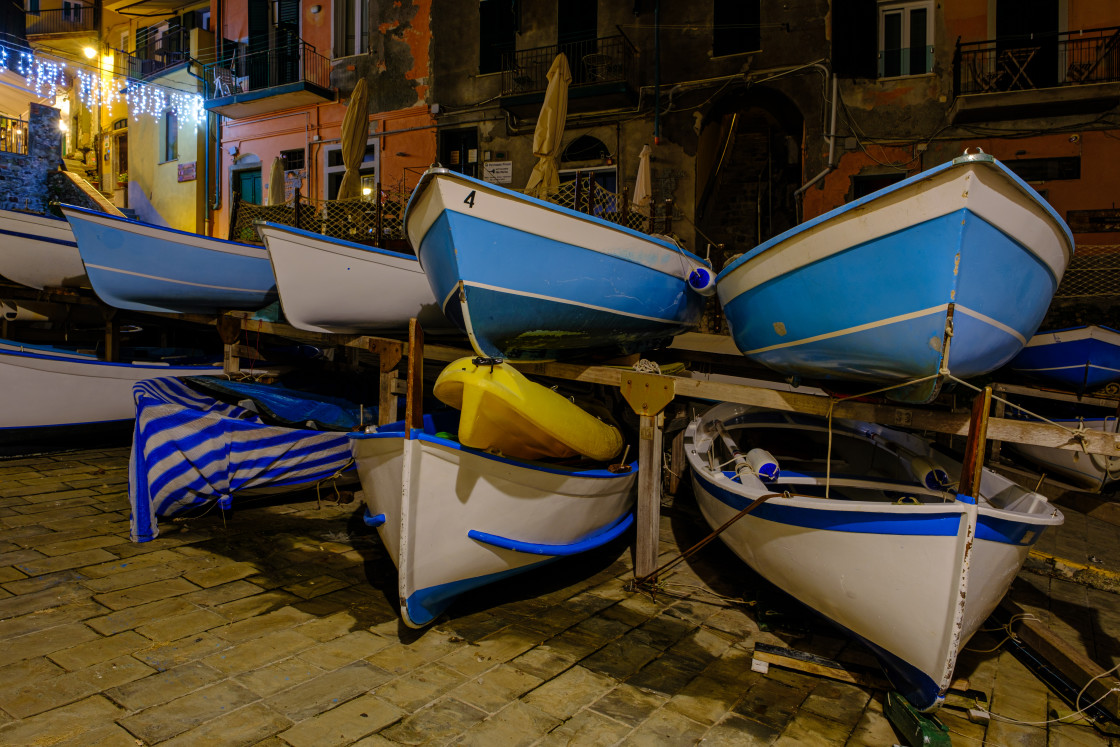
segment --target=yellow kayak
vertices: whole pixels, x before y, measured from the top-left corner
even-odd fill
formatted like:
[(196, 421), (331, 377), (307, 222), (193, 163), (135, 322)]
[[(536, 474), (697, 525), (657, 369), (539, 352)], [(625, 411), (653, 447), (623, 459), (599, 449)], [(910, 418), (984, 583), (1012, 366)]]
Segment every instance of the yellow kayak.
[(463, 445), (481, 450), (496, 451), (513, 458), (534, 459), (545, 457), (565, 458), (580, 455), (604, 461), (617, 457), (623, 447), (623, 437), (617, 428), (602, 421), (556, 391), (530, 381), (514, 368), (504, 363), (476, 365), (470, 356), (449, 364), (434, 383), (434, 395), (444, 403), (461, 410), (458, 438)]

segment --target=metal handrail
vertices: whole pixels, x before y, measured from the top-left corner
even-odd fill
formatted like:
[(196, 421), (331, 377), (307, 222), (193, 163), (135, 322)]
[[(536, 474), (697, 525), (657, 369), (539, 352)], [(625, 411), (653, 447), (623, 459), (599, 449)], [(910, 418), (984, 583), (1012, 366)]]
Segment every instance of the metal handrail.
[(203, 68), (203, 77), (207, 83), (206, 100), (225, 97), (232, 94), (265, 89), (301, 81), (311, 83), (326, 89), (330, 89), (330, 59), (318, 53), (310, 43), (300, 40), (295, 45), (279, 45), (270, 49), (247, 53), (231, 62), (221, 62), (208, 65)]
[(567, 56), (572, 78), (571, 87), (575, 87), (621, 82), (636, 87), (636, 49), (625, 36), (618, 35), (609, 37), (583, 40), (511, 52), (503, 55), (502, 70), (502, 96), (539, 92), (547, 88), (547, 73), (557, 55), (562, 52)]
[(958, 39), (954, 55), (954, 89), (957, 95), (1025, 90), (1120, 81), (1120, 26), (1075, 31), (1000, 37), (984, 41), (962, 42)]

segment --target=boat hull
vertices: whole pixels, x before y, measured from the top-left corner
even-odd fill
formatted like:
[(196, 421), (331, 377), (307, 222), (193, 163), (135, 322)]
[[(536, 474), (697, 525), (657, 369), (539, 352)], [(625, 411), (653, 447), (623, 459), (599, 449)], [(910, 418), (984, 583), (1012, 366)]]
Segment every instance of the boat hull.
[[(1104, 455), (1084, 453), (1080, 451), (1019, 443), (1005, 442), (1005, 446), (1018, 453), (1050, 474), (1058, 476), (1070, 484), (1087, 491), (1098, 492), (1120, 479), (1120, 457), (1109, 457)], [(1077, 430), (1082, 424), (1085, 429), (1114, 434), (1118, 432), (1118, 422), (1116, 417), (1083, 419), (1079, 421), (1055, 421)]]
[(38, 289), (54, 287), (90, 287), (73, 232), (66, 221), (47, 216), (28, 214), (0, 209), (0, 238), (4, 246), (0, 254), (0, 275), (16, 283)]
[(216, 314), (229, 310), (257, 310), (277, 300), (275, 283), (266, 248), (206, 237), (107, 215), (69, 206), (62, 207), (71, 225), (94, 292), (108, 305), (121, 309), (150, 312)]
[(189, 376), (221, 373), (221, 364), (208, 365), (172, 366), (153, 363), (113, 363), (100, 361), (92, 356), (47, 351), (4, 341), (0, 346), (0, 390), (19, 394), (8, 398), (0, 415), (0, 440), (19, 440), (26, 429), (36, 429), (41, 436), (52, 430), (132, 420), (134, 416), (132, 386), (141, 380), (166, 376)]
[[(998, 604), (1026, 559), (1031, 546), (1046, 527), (1061, 523), (1061, 515), (1040, 496), (1018, 490), (1008, 481), (986, 470), (981, 485), (981, 494), (1013, 491), (1020, 510), (1008, 510), (957, 499), (916, 504), (817, 497), (798, 494), (798, 488), (779, 482), (764, 486), (755, 478), (736, 482), (734, 474), (710, 470), (694, 452), (708, 424), (716, 419), (729, 423), (746, 411), (738, 405), (720, 405), (692, 423), (685, 435), (685, 449), (690, 455), (694, 490), (701, 511), (712, 527), (721, 526), (762, 493), (792, 491), (792, 497), (776, 495), (721, 533), (720, 538), (760, 575), (867, 644), (878, 655), (896, 688), (920, 710), (938, 707), (950, 682), (958, 652)], [(960, 466), (941, 458), (940, 463), (954, 469)]]
[(953, 377), (966, 378), (990, 372), (1013, 358), (1040, 325), (1074, 248), (1072, 238), (1061, 219), (1026, 185), (994, 160), (966, 156), (813, 220), (756, 248), (728, 266), (717, 279), (717, 288), (736, 346), (747, 356), (784, 374), (819, 379), (846, 379), (908, 386), (887, 394), (902, 401), (923, 402), (936, 397), (946, 369)]
[(1120, 380), (1120, 332), (1095, 325), (1077, 328), (1041, 333), (1031, 338), (1023, 349), (1008, 365), (1012, 371), (1029, 378), (1080, 393), (1094, 391)]
[[(550, 468), (539, 463), (520, 462), (464, 448), (455, 442), (416, 430), (407, 440), (401, 431), (351, 435), (351, 443), (368, 512), (367, 523), (379, 524), (378, 531), (398, 570), (402, 621), (411, 627), (427, 626), (455, 600), (474, 589), (562, 557), (599, 546), (628, 528), (637, 468), (633, 463), (623, 474), (602, 470), (583, 472)], [(518, 550), (501, 546), (500, 538), (512, 539)]]
[(455, 328), (441, 312), (418, 260), (412, 256), (356, 244), (273, 224), (262, 224), (257, 229), (268, 250), (285, 318), (296, 328), (322, 333), (363, 334), (407, 329), (410, 318), (417, 318), (426, 331), (449, 331)]
[(688, 287), (689, 273), (704, 262), (669, 243), (580, 213), (440, 169), (429, 170), (414, 192), (405, 215), (407, 232), (443, 311), (467, 333), (477, 354), (492, 357), (544, 359), (591, 350), (633, 351), (654, 347), (697, 324), (704, 298)]

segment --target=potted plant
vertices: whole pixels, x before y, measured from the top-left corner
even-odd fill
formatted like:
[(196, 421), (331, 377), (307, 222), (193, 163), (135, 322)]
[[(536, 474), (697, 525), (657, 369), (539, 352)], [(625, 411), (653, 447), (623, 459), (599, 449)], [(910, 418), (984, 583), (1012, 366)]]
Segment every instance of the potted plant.
[(118, 186), (123, 186), (127, 185), (128, 181), (128, 172), (119, 172), (117, 178), (117, 182)]

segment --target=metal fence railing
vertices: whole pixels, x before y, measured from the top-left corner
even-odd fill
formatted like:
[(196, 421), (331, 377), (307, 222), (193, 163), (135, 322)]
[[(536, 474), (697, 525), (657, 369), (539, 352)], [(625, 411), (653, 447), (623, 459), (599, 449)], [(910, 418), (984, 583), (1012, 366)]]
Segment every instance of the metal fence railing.
[[(259, 220), (290, 226), (344, 240), (386, 248), (407, 249), (407, 240), (403, 223), (404, 211), (412, 189), (401, 186), (375, 189), (382, 199), (329, 200), (317, 201), (298, 195), (281, 205), (264, 206), (235, 200), (231, 218), (229, 238), (236, 241), (260, 243), (255, 226)], [(594, 181), (593, 173), (561, 184), (557, 192), (548, 196), (550, 202), (613, 222), (642, 232), (668, 235), (672, 233), (674, 208), (671, 199), (652, 205), (652, 215), (632, 209), (625, 188), (621, 193), (610, 192)]]
[(28, 123), (23, 120), (0, 115), (0, 152), (19, 154), (27, 154), (27, 147)]
[(27, 36), (89, 32), (96, 31), (98, 26), (98, 15), (96, 6), (84, 6), (73, 5), (60, 9), (43, 10), (36, 12), (25, 12), (25, 32)]
[(325, 89), (330, 89), (330, 59), (315, 51), (315, 46), (303, 41), (294, 39), (289, 43), (279, 43), (273, 48), (249, 52), (228, 62), (220, 62), (205, 66), (203, 76), (207, 84), (207, 101), (235, 94), (270, 88), (304, 80)]
[(620, 35), (595, 39), (590, 39), (505, 53), (502, 65), (502, 96), (546, 91), (547, 85), (547, 73), (558, 53), (563, 52), (567, 58), (572, 78), (570, 86), (574, 87), (615, 82), (625, 82), (636, 88), (636, 49), (626, 37)]
[(1067, 32), (998, 38), (975, 42), (957, 42), (954, 58), (954, 89), (957, 95), (1040, 89), (1120, 80), (1120, 26)]

